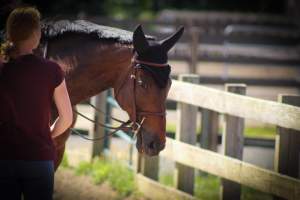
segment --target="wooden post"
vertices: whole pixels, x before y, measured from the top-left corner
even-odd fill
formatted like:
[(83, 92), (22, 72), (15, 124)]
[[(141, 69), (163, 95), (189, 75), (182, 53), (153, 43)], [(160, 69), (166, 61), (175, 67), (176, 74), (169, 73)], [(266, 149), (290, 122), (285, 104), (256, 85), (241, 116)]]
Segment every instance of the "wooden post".
[[(243, 152), (244, 136), (243, 134), (244, 130), (244, 119), (242, 118), (229, 115), (224, 115), (224, 130), (222, 139), (223, 151), (225, 155), (242, 160), (243, 156)], [(224, 179), (222, 179), (221, 195), (221, 199), (226, 200), (239, 200), (241, 196), (241, 185), (231, 181)], [(225, 84), (226, 91), (243, 95), (247, 94), (246, 93), (246, 85), (242, 84)]]
[(157, 181), (158, 180), (159, 164), (159, 156), (152, 156), (152, 157), (144, 155), (139, 154), (138, 157), (138, 172), (139, 172), (145, 176), (152, 179)]
[[(176, 129), (176, 139), (183, 142), (194, 145), (196, 144), (196, 130), (197, 112), (198, 108), (194, 106), (182, 103), (178, 103), (177, 108), (177, 116), (178, 126)], [(175, 182), (176, 188), (187, 193), (192, 194), (194, 193), (194, 172), (195, 172), (194, 168), (189, 167), (178, 163), (176, 163)], [(197, 75), (180, 75), (179, 80), (192, 83), (199, 84), (200, 77)]]
[(219, 114), (216, 112), (203, 108), (201, 112), (201, 148), (208, 149), (212, 151), (217, 151), (218, 143), (219, 120)]
[[(276, 144), (275, 149), (274, 170), (282, 174), (290, 176), (296, 178), (300, 178), (300, 132), (292, 129), (283, 128), (278, 126), (277, 129)], [(300, 95), (279, 95), (278, 102), (284, 103), (300, 107)], [(274, 197), (277, 200), (284, 198)]]
[(193, 27), (191, 27), (190, 30), (190, 36), (191, 40), (190, 42), (191, 52), (189, 73), (193, 73), (193, 74), (197, 72), (198, 54), (199, 35), (199, 30), (197, 28)]
[[(106, 102), (106, 98), (107, 92), (105, 91), (96, 96), (95, 99), (95, 106), (99, 109), (103, 111), (105, 111)], [(93, 141), (92, 144), (92, 157), (99, 156), (102, 152), (104, 148), (104, 140), (100, 140), (96, 141)], [(95, 123), (94, 130), (91, 134), (90, 137), (93, 138), (103, 137), (105, 133), (105, 129), (103, 127), (96, 124)], [(101, 123), (105, 123), (105, 116), (102, 114), (95, 111), (95, 121)]]

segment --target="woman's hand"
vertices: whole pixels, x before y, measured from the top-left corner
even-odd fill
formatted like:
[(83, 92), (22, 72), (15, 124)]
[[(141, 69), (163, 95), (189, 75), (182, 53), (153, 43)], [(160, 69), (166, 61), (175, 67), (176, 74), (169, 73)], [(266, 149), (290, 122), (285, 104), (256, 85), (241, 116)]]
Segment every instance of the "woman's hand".
[(55, 88), (54, 93), (54, 101), (56, 105), (58, 112), (59, 116), (58, 118), (52, 126), (51, 129), (51, 134), (52, 138), (54, 138), (65, 132), (71, 125), (72, 124), (73, 116), (72, 108), (66, 86), (65, 80), (63, 80), (61, 84)]

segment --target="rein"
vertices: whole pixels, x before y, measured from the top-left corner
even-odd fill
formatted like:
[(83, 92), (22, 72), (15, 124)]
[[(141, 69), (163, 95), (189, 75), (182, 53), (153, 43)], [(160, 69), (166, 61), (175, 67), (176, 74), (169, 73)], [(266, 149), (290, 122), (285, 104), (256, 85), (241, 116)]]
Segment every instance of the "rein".
[[(131, 90), (133, 91), (132, 93), (133, 97), (132, 108), (133, 111), (132, 116), (133, 119), (132, 120), (133, 126), (137, 125), (138, 128), (146, 118), (146, 116), (156, 116), (163, 117), (167, 114), (166, 113), (165, 111), (160, 112), (144, 111), (139, 111), (137, 110), (136, 99), (136, 90), (137, 74), (138, 70), (140, 70), (142, 69), (141, 64), (146, 64), (152, 66), (158, 67), (169, 66), (166, 64), (161, 64), (149, 62), (141, 61), (136, 59), (137, 55), (138, 54), (135, 54), (132, 59), (131, 62), (131, 67), (132, 69), (129, 76), (130, 86)], [(128, 77), (126, 77), (120, 87), (116, 92), (115, 97), (117, 99), (119, 92), (125, 84), (127, 80)], [(137, 118), (140, 118), (138, 117), (142, 117), (140, 122), (137, 122)]]
[[(137, 112), (136, 99), (136, 87), (137, 71), (141, 69), (142, 69), (140, 65), (140, 64), (144, 64), (156, 67), (164, 67), (169, 65), (167, 64), (160, 64), (143, 61), (137, 60), (135, 55), (132, 60), (131, 63), (131, 68), (132, 68), (130, 72), (125, 78), (122, 83), (119, 89), (116, 91), (115, 98), (117, 98), (119, 94), (119, 92), (125, 84), (128, 79), (129, 75), (130, 87), (133, 92), (132, 94), (133, 96), (133, 103), (132, 107), (133, 111), (132, 117), (133, 119), (126, 122), (123, 121), (112, 117), (113, 116), (106, 115), (105, 112), (104, 112), (93, 105), (89, 103), (88, 104), (98, 112), (106, 116), (107, 116), (116, 121), (122, 123), (120, 126), (116, 127), (107, 126), (107, 125), (97, 122), (91, 119), (90, 119), (81, 113), (75, 110), (73, 111), (76, 113), (87, 120), (93, 123), (106, 128), (108, 129), (115, 130), (104, 136), (97, 138), (89, 138), (83, 135), (77, 131), (73, 129), (71, 129), (74, 133), (87, 140), (94, 141), (101, 140), (107, 137), (111, 136), (117, 132), (117, 131), (122, 130), (126, 132), (132, 131), (134, 133), (134, 137), (136, 137), (142, 127), (143, 124), (146, 119), (146, 116), (154, 116), (163, 117), (167, 114), (164, 112), (138, 111)], [(142, 119), (138, 122), (137, 118), (141, 118)]]

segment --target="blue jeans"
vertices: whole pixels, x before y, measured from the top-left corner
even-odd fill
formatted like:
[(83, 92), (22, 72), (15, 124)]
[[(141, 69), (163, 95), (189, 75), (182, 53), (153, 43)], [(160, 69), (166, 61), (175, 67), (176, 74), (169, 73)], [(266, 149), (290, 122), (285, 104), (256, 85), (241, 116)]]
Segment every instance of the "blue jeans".
[(54, 180), (54, 168), (53, 161), (33, 161), (11, 160), (13, 161), (0, 160), (0, 198), (7, 200), (21, 200), (23, 195), (24, 200), (52, 200)]

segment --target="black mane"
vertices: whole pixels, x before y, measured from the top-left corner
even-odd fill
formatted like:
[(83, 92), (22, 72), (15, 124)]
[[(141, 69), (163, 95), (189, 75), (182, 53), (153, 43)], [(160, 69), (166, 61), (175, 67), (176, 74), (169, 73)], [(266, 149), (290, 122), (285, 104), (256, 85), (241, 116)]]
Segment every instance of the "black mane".
[[(88, 21), (82, 20), (77, 20), (73, 21), (67, 20), (60, 20), (58, 21), (53, 21), (43, 22), (42, 27), (43, 39), (49, 39), (56, 38), (62, 36), (67, 33), (81, 33), (96, 37), (98, 39), (104, 39), (109, 41), (116, 42), (123, 44), (132, 44), (133, 40), (133, 33), (129, 31), (111, 27), (99, 25)], [(146, 65), (142, 65), (143, 69), (150, 73), (153, 78), (159, 87), (163, 89), (167, 85), (171, 70), (169, 66), (162, 68), (153, 67)], [(145, 36), (149, 40), (154, 40), (155, 38), (151, 36)]]
[[(58, 37), (63, 35), (66, 33), (82, 33), (95, 36), (99, 39), (104, 39), (124, 44), (132, 44), (132, 38), (133, 34), (132, 32), (116, 28), (105, 26), (99, 25), (88, 21), (82, 20), (77, 20), (73, 21), (67, 20), (60, 20), (58, 21), (53, 21), (43, 22), (42, 27), (42, 31), (44, 39), (50, 39)], [(153, 40), (155, 38), (151, 36), (147, 36), (147, 39)]]

